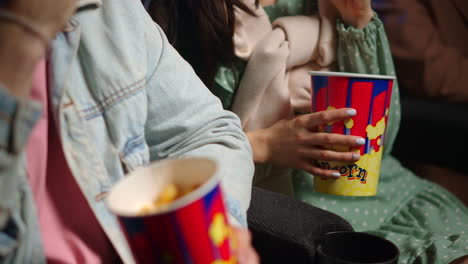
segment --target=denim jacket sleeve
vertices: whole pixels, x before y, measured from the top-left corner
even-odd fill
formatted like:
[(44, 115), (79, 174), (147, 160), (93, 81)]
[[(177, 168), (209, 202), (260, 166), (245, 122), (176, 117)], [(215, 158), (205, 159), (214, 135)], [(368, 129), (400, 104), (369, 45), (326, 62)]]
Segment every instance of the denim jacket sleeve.
[(148, 119), (145, 131), (150, 150), (150, 156), (151, 160), (169, 157), (198, 156), (213, 158), (218, 162), (220, 175), (230, 217), (235, 224), (246, 225), (246, 214), (250, 201), (251, 184), (254, 168), (252, 156), (252, 151), (246, 136), (243, 132), (238, 117), (231, 112), (223, 110), (221, 103), (218, 98), (213, 95), (197, 76), (191, 67), (168, 42), (162, 30), (154, 23), (147, 34), (147, 49), (151, 52), (149, 65), (155, 65), (154, 69), (149, 69), (148, 84), (148, 102), (149, 108)]
[(35, 102), (17, 98), (9, 94), (5, 88), (0, 85), (0, 263), (17, 263), (22, 260), (31, 259), (31, 255), (35, 255), (36, 250), (34, 250), (39, 239), (32, 238), (39, 232), (30, 232), (27, 230), (37, 228), (36, 219), (33, 212), (33, 202), (31, 193), (26, 179), (24, 165), (24, 148), (30, 133), (33, 127), (40, 115), (41, 110), (41, 106)]

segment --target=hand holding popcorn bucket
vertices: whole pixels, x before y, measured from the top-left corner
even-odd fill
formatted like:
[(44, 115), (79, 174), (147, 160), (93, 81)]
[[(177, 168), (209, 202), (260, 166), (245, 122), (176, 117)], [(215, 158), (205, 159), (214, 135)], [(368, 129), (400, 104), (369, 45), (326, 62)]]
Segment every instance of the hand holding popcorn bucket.
[(116, 184), (111, 191), (108, 198), (108, 205), (110, 209), (117, 217), (133, 255), (137, 263), (173, 263), (214, 264), (221, 263), (232, 264), (236, 262), (231, 252), (233, 245), (231, 228), (228, 224), (219, 178), (216, 176), (217, 166), (213, 160), (201, 158), (187, 158), (181, 159), (158, 161), (147, 167), (138, 169)]
[(347, 108), (353, 108), (357, 110), (357, 115), (344, 122), (338, 122), (323, 125), (318, 129), (324, 132), (358, 136), (365, 138), (365, 144), (358, 148), (349, 149), (348, 147), (332, 146), (328, 148), (337, 151), (354, 151), (361, 156), (360, 160), (353, 163), (318, 161), (319, 166), (326, 169), (333, 169), (339, 171), (341, 177), (337, 180), (323, 179), (319, 177), (314, 177), (314, 187), (316, 191), (330, 194), (350, 196), (372, 196), (376, 194), (384, 145), (386, 127), (389, 113), (390, 102), (394, 77), (390, 76), (333, 72), (311, 71), (312, 91), (312, 113), (330, 109)]

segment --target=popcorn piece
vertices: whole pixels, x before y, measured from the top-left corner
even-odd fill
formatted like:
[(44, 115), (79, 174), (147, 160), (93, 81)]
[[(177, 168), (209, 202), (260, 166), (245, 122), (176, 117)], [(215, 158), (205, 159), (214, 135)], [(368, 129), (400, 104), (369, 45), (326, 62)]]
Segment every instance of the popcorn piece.
[(171, 183), (164, 187), (161, 193), (155, 198), (151, 204), (147, 204), (142, 207), (139, 212), (139, 216), (151, 214), (163, 209), (169, 205), (172, 202), (180, 198), (198, 188), (201, 185), (195, 185), (183, 190), (175, 184)]
[(162, 205), (167, 204), (173, 201), (181, 196), (180, 193), (179, 189), (175, 184), (171, 183), (165, 187), (159, 196), (159, 197), (156, 198), (153, 203), (155, 207)]

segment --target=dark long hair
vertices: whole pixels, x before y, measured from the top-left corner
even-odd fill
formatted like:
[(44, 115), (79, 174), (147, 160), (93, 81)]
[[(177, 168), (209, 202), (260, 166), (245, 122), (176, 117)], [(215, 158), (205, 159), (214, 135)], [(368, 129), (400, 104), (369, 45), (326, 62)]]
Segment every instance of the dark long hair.
[(154, 21), (160, 25), (166, 34), (170, 43), (175, 47), (185, 60), (189, 62), (197, 74), (209, 89), (212, 87), (217, 69), (221, 64), (232, 68), (235, 58), (233, 40), (235, 21), (235, 7), (236, 7), (252, 15), (255, 13), (240, 0), (152, 0), (149, 6), (148, 10)]

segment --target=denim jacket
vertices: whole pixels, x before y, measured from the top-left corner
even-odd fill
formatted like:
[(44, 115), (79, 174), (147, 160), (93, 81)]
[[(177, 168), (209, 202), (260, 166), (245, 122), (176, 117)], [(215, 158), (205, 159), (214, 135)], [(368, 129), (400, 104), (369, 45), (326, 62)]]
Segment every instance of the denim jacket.
[[(69, 27), (53, 41), (48, 57), (49, 64), (49, 99), (54, 111), (52, 119), (58, 128), (68, 166), (104, 231), (125, 263), (134, 262), (114, 216), (108, 210), (105, 203), (106, 192), (127, 173), (154, 160), (174, 157), (193, 156), (210, 157), (218, 161), (230, 218), (239, 224), (246, 225), (246, 213), (250, 200), (251, 182), (254, 168), (251, 148), (245, 135), (242, 131), (238, 117), (222, 108), (220, 101), (204, 86), (192, 69), (169, 44), (160, 28), (154, 24), (139, 1), (113, 0), (84, 0), (79, 2), (78, 11), (69, 23)], [(40, 113), (40, 106), (33, 102), (11, 96), (5, 87), (0, 87), (0, 263), (45, 263), (33, 199), (26, 175), (24, 150), (27, 139)], [(72, 203), (69, 212), (74, 213)]]

